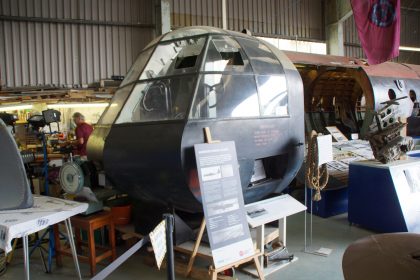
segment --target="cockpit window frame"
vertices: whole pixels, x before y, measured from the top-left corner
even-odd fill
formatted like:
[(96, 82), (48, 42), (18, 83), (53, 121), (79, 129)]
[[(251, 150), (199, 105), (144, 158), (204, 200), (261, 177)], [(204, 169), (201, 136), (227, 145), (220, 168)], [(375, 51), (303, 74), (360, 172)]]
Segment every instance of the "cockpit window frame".
[[(256, 74), (253, 68), (253, 64), (250, 60), (246, 51), (237, 39), (238, 37), (244, 40), (244, 37), (229, 33), (207, 33), (205, 34), (201, 34), (167, 40), (162, 40), (163, 36), (153, 44), (150, 44), (140, 52), (138, 57), (153, 48), (153, 50), (147, 60), (140, 72), (139, 77), (135, 80), (122, 86), (118, 90), (127, 87), (131, 87), (130, 92), (122, 105), (120, 110), (113, 121), (111, 125), (120, 125), (137, 123), (136, 122), (117, 123), (129, 97), (138, 83), (150, 82), (155, 80), (168, 79), (179, 76), (190, 75), (194, 73), (179, 73), (172, 75), (159, 76), (140, 80), (140, 78), (150, 61), (158, 46), (164, 44), (168, 44), (177, 41), (187, 40), (188, 39), (205, 38), (204, 46), (196, 62), (195, 68), (196, 70), (196, 77), (191, 100), (187, 107), (187, 110), (183, 121), (202, 121), (245, 119), (254, 119), (259, 118), (263, 119), (270, 118), (290, 118), (290, 92), (287, 91), (287, 98), (289, 99), (287, 103), (288, 115), (263, 115), (261, 106), (259, 86), (257, 78), (258, 74)], [(259, 116), (241, 117), (217, 118), (209, 118), (197, 119), (191, 118), (191, 112), (201, 78), (204, 74), (226, 74), (233, 75), (252, 76), (256, 85), (260, 110)], [(247, 59), (251, 72), (220, 71), (205, 71), (204, 68), (210, 42), (213, 37), (229, 37), (236, 41), (242, 49), (241, 55), (243, 60)], [(287, 77), (286, 72), (281, 62), (276, 54), (272, 52), (270, 46), (261, 40), (252, 38), (247, 38), (245, 39), (258, 41), (261, 44), (265, 45), (273, 54), (283, 69), (282, 75), (286, 76), (286, 88), (287, 86)], [(139, 122), (138, 123), (147, 123), (180, 121), (180, 119), (158, 120)]]
[[(237, 40), (238, 36), (236, 36), (229, 34), (209, 34), (205, 51), (203, 55), (202, 64), (199, 74), (194, 94), (193, 99), (190, 104), (188, 115), (188, 120), (193, 121), (204, 121), (227, 120), (231, 120), (252, 119), (261, 118), (259, 119), (282, 118), (291, 118), (290, 103), (290, 94), (288, 90), (286, 71), (285, 71), (284, 67), (279, 59), (276, 54), (273, 53), (270, 48), (266, 43), (261, 40), (252, 38), (248, 38), (238, 37), (242, 39), (253, 40), (263, 45), (271, 52), (282, 69), (282, 73), (270, 74), (261, 74), (255, 73), (255, 70), (253, 68), (253, 64), (250, 59), (246, 51), (243, 47), (240, 41)], [(203, 78), (206, 74), (214, 74), (248, 76), (252, 76), (254, 80), (257, 90), (259, 110), (260, 112), (259, 116), (226, 117), (206, 118), (193, 118), (193, 107), (196, 101), (197, 91), (200, 83)], [(248, 61), (251, 71), (247, 72), (223, 71), (207, 71), (204, 69), (210, 43), (213, 37), (230, 37), (238, 43), (242, 50), (241, 55), (244, 55), (244, 59)], [(267, 76), (265, 75), (281, 76), (285, 77), (286, 84), (287, 110), (287, 114), (279, 115), (263, 115), (263, 106), (261, 102), (260, 91), (260, 86), (259, 82), (257, 78), (260, 76)]]

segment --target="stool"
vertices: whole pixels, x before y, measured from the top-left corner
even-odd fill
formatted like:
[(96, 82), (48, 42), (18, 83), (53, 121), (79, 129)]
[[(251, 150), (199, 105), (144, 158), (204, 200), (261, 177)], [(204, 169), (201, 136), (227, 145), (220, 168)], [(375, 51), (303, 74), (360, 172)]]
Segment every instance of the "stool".
[[(76, 247), (78, 252), (78, 257), (81, 262), (86, 262), (90, 264), (90, 272), (93, 277), (96, 273), (96, 264), (107, 258), (111, 258), (111, 261), (115, 260), (116, 256), (115, 233), (115, 227), (111, 213), (103, 210), (102, 212), (87, 216), (78, 215), (71, 218), (71, 222), (75, 230)], [(106, 248), (102, 246), (96, 246), (94, 232), (95, 230), (105, 228), (103, 227), (108, 227), (108, 233), (110, 248)], [(61, 255), (71, 255), (68, 249), (61, 249), (59, 238), (59, 233), (55, 229), (56, 256), (57, 264), (59, 267), (62, 264)], [(81, 240), (81, 230), (85, 230), (87, 233), (87, 244)], [(88, 256), (80, 255), (82, 245), (88, 247)], [(102, 254), (98, 255), (96, 253), (97, 250), (102, 252)]]

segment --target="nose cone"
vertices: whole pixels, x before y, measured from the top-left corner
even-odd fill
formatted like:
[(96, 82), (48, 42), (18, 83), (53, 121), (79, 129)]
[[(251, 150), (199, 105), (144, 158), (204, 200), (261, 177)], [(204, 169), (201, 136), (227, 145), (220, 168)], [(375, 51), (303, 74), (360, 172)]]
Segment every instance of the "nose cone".
[[(303, 158), (303, 150), (296, 153), (297, 161), (287, 159), (296, 142), (303, 142), (303, 90), (298, 72), (283, 53), (270, 45), (245, 34), (207, 27), (187, 27), (168, 33), (151, 42), (138, 57), (101, 119), (89, 148), (105, 167), (107, 175), (116, 187), (137, 199), (157, 201), (191, 212), (202, 211), (199, 188), (193, 176), (197, 173), (193, 148), (194, 144), (204, 143), (203, 128), (210, 127), (217, 140), (236, 141), (242, 185), (246, 201), (255, 201), (287, 185), (296, 173)], [(261, 163), (266, 174), (261, 183), (251, 182), (257, 160)]]

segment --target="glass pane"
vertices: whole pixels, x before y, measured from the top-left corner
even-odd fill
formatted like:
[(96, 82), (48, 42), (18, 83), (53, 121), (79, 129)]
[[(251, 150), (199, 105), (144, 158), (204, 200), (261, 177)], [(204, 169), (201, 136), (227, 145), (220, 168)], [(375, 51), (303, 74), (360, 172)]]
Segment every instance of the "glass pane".
[(190, 118), (194, 119), (223, 118), (255, 117), (259, 115), (259, 105), (258, 98), (254, 76), (250, 75), (242, 75), (206, 74), (202, 76), (195, 98), (192, 108)]
[(153, 48), (151, 48), (141, 53), (135, 61), (129, 70), (120, 86), (123, 86), (127, 84), (135, 81), (139, 79), (140, 74), (148, 60), (151, 55)]
[(146, 122), (150, 121), (167, 120), (184, 119), (192, 98), (192, 93), (195, 82), (195, 77), (191, 75), (168, 79), (164, 79), (141, 83), (136, 85), (121, 113), (116, 123)]
[(198, 64), (199, 58), (205, 43), (205, 37), (197, 38), (177, 41), (168, 43), (159, 44), (153, 54), (140, 78), (142, 80), (165, 76), (166, 75), (189, 73), (193, 72)]
[(204, 67), (204, 71), (213, 71), (246, 72), (251, 72), (248, 60), (239, 44), (233, 39), (229, 37), (221, 36), (213, 36), (209, 43), (207, 54)]
[(109, 106), (108, 106), (98, 122), (98, 124), (113, 124), (117, 116), (124, 104), (124, 103), (128, 97), (130, 92), (133, 87), (132, 85), (120, 88), (115, 92), (111, 102)]
[(276, 57), (269, 49), (266, 45), (261, 42), (257, 40), (253, 40), (241, 38), (237, 38), (238, 42), (241, 44), (245, 51), (245, 52), (251, 61), (251, 65), (253, 69), (255, 74), (285, 74), (282, 66)]
[(281, 76), (257, 76), (258, 89), (259, 93), (262, 112), (263, 116), (288, 116), (288, 99), (286, 79), (284, 75)]
[(122, 83), (115, 93), (110, 103), (106, 110), (102, 115), (97, 124), (113, 124), (118, 114), (121, 110), (130, 93), (133, 86), (124, 86), (130, 83), (138, 80), (140, 74), (148, 60), (153, 50), (153, 48), (141, 53), (131, 67)]

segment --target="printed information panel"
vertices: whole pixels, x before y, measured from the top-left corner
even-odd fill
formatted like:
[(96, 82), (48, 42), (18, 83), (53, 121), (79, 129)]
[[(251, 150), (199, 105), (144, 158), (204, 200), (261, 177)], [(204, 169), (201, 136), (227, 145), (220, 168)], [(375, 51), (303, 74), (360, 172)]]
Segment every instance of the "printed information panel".
[(216, 269), (253, 255), (254, 253), (253, 243), (251, 238), (246, 216), (238, 166), (237, 156), (234, 141), (209, 144), (195, 144), (195, 152), (202, 199), (210, 245)]
[(166, 240), (166, 223), (164, 219), (163, 221), (158, 224), (153, 231), (149, 234), (155, 256), (156, 261), (158, 268), (159, 270), (165, 257), (167, 251)]

